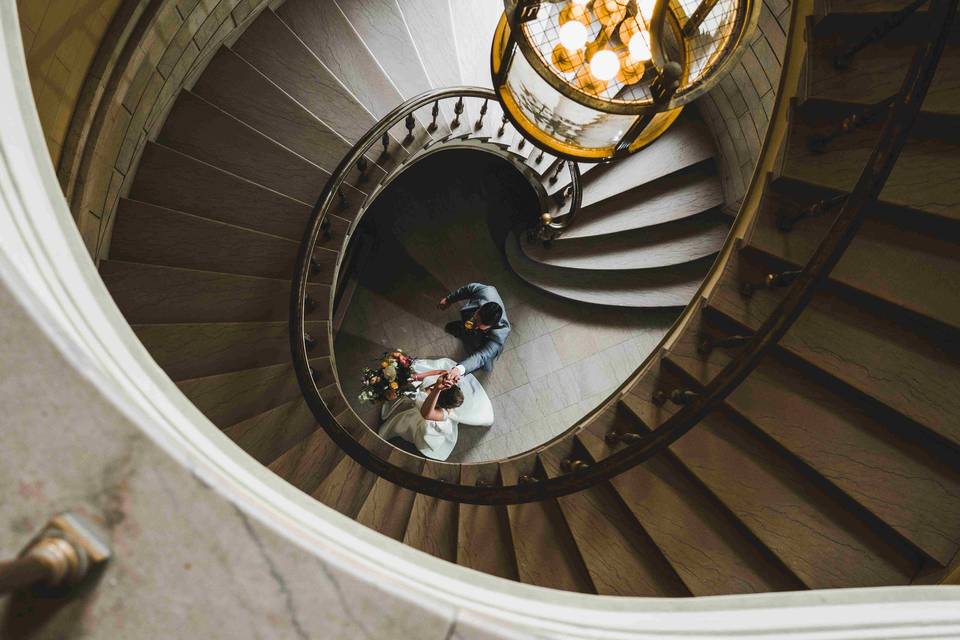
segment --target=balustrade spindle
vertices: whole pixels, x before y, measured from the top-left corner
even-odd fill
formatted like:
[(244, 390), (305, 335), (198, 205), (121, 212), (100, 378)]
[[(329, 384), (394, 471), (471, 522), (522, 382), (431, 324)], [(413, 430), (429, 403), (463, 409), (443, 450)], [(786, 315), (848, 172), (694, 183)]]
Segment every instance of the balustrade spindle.
[(777, 225), (778, 229), (784, 232), (790, 232), (797, 222), (805, 218), (818, 216), (831, 209), (843, 203), (847, 199), (847, 194), (840, 194), (835, 196), (817, 201), (809, 206), (801, 209), (791, 217), (782, 213), (777, 216)]
[(565, 163), (561, 160), (557, 165), (555, 170), (553, 174), (549, 180), (549, 184), (552, 185), (556, 183), (563, 168)]
[(356, 167), (360, 173), (356, 182), (362, 183), (366, 181), (367, 177), (368, 162), (365, 157), (360, 157), (356, 163)]
[(712, 338), (708, 336), (702, 337), (697, 346), (697, 351), (702, 355), (708, 355), (715, 348), (725, 348), (741, 346), (749, 341), (750, 337), (742, 335), (735, 335), (722, 338)]
[(464, 108), (463, 98), (461, 96), (457, 101), (454, 108), (455, 118), (451, 124), (451, 128), (454, 129), (458, 128), (460, 124), (460, 117), (463, 112)]
[(858, 52), (869, 46), (881, 40), (892, 31), (905, 22), (907, 18), (929, 0), (916, 0), (910, 4), (896, 12), (887, 16), (884, 20), (877, 25), (862, 39), (839, 54), (835, 55), (832, 63), (837, 70), (847, 69)]
[(321, 272), (322, 268), (319, 262), (314, 258), (310, 258), (310, 269), (311, 275), (316, 276)]
[(843, 118), (839, 127), (827, 134), (812, 136), (807, 140), (808, 148), (815, 153), (825, 153), (829, 144), (834, 140), (842, 135), (856, 132), (860, 127), (869, 123), (893, 107), (893, 102), (896, 96), (892, 96), (876, 104), (865, 107)]
[(440, 111), (439, 108), (439, 102), (438, 100), (434, 102), (431, 112), (432, 118), (430, 125), (428, 127), (428, 132), (432, 133), (436, 131), (438, 126), (437, 123), (437, 119)]
[(544, 156), (544, 152), (542, 149), (539, 154), (535, 157), (534, 162), (536, 164), (538, 164), (543, 160)]
[(415, 127), (416, 122), (412, 112), (406, 116), (405, 121), (405, 127), (407, 130), (407, 136), (404, 138), (403, 145), (406, 146), (413, 142), (414, 138), (413, 132)]
[(789, 286), (793, 283), (801, 272), (800, 270), (790, 270), (777, 273), (768, 273), (761, 283), (756, 283), (746, 282), (741, 285), (740, 292), (744, 297), (750, 297), (759, 288), (781, 288)]
[(561, 469), (567, 473), (574, 473), (589, 468), (590, 465), (585, 461), (578, 459), (564, 459), (561, 463)]
[(502, 137), (505, 133), (505, 129), (508, 119), (506, 115), (503, 115), (501, 121), (500, 125), (497, 132), (497, 137)]
[(338, 198), (338, 206), (341, 211), (347, 208), (349, 204), (342, 187), (340, 187), (337, 192)]
[(385, 132), (381, 138), (381, 144), (383, 149), (382, 154), (383, 158), (389, 157), (389, 134)]
[(309, 294), (307, 294), (304, 299), (304, 310), (306, 315), (312, 314), (317, 308), (317, 304)]
[(681, 389), (674, 389), (668, 394), (662, 390), (658, 390), (653, 394), (652, 399), (653, 403), (657, 406), (661, 406), (669, 399), (674, 405), (683, 406), (700, 395), (691, 390)]
[(310, 372), (311, 378), (315, 384), (319, 384), (321, 380), (321, 375), (319, 371), (314, 367), (310, 367)]
[(525, 146), (526, 142), (526, 139), (522, 137), (518, 145), (518, 150), (522, 150)]
[(480, 116), (475, 125), (475, 130), (480, 130), (483, 126), (483, 119), (487, 113), (488, 107), (488, 100), (484, 98), (480, 111)]
[(305, 332), (303, 335), (304, 344), (307, 352), (311, 352), (315, 349), (317, 342), (310, 334)]
[(518, 484), (531, 484), (536, 482), (539, 480), (535, 476), (528, 474), (520, 474), (518, 477)]
[(630, 432), (619, 433), (615, 431), (609, 431), (605, 437), (605, 442), (609, 445), (614, 445), (622, 443), (628, 445), (636, 443), (643, 439), (643, 436), (639, 434)]
[(323, 241), (331, 240), (332, 236), (331, 229), (331, 224), (329, 219), (325, 217), (320, 223), (321, 237)]

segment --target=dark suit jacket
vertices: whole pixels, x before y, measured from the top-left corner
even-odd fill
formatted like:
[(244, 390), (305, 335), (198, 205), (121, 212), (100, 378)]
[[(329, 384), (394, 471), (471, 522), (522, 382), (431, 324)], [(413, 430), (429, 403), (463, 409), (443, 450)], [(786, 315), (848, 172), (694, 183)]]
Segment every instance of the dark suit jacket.
[(492, 286), (479, 283), (470, 283), (448, 294), (446, 298), (449, 303), (467, 301), (461, 310), (461, 316), (464, 320), (468, 319), (484, 304), (488, 302), (495, 302), (501, 306), (503, 313), (500, 323), (481, 334), (482, 340), (477, 350), (459, 364), (465, 368), (465, 375), (481, 368), (491, 371), (493, 362), (500, 354), (511, 329), (504, 304), (496, 288)]

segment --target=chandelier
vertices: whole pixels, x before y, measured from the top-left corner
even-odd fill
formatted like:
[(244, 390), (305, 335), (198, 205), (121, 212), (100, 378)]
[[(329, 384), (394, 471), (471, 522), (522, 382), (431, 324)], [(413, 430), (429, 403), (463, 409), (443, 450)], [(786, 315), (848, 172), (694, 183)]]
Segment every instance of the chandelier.
[(599, 162), (627, 155), (645, 146), (664, 133), (685, 105), (715, 85), (743, 51), (741, 46), (756, 24), (761, 0), (504, 0), (505, 11), (496, 30), (492, 50), (492, 82), (508, 118), (538, 147), (570, 160)]

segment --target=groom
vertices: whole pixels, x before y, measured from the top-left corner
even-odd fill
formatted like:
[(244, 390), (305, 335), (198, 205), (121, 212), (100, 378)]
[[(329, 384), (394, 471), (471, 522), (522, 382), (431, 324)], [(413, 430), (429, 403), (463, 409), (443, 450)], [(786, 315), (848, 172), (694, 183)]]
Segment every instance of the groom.
[(500, 295), (495, 287), (479, 283), (469, 283), (450, 293), (439, 301), (438, 306), (441, 310), (447, 309), (451, 303), (466, 300), (466, 304), (460, 310), (461, 320), (448, 323), (445, 328), (447, 332), (463, 340), (472, 352), (467, 358), (447, 372), (447, 378), (455, 383), (463, 376), (481, 368), (488, 372), (493, 370), (493, 362), (503, 350), (504, 344), (511, 330)]

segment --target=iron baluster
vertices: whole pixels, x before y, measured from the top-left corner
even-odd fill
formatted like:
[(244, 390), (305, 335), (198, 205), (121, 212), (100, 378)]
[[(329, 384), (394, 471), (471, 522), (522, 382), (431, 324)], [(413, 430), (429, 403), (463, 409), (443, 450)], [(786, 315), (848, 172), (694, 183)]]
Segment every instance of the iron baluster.
[(455, 114), (455, 119), (451, 124), (451, 128), (454, 129), (458, 128), (460, 124), (460, 117), (463, 112), (464, 108), (463, 98), (461, 96), (455, 104), (454, 112)]
[(781, 214), (777, 216), (777, 225), (778, 229), (784, 232), (790, 232), (797, 222), (805, 218), (818, 216), (831, 209), (842, 204), (847, 198), (847, 194), (840, 194), (832, 197), (823, 199), (816, 202), (807, 207), (800, 209), (792, 215)]
[(434, 102), (431, 112), (432, 118), (430, 125), (428, 127), (428, 132), (432, 133), (436, 131), (438, 126), (437, 124), (437, 120), (439, 113), (439, 100)]
[(487, 112), (488, 106), (488, 100), (484, 98), (480, 111), (480, 116), (475, 125), (475, 130), (480, 130), (483, 126), (483, 120)]

